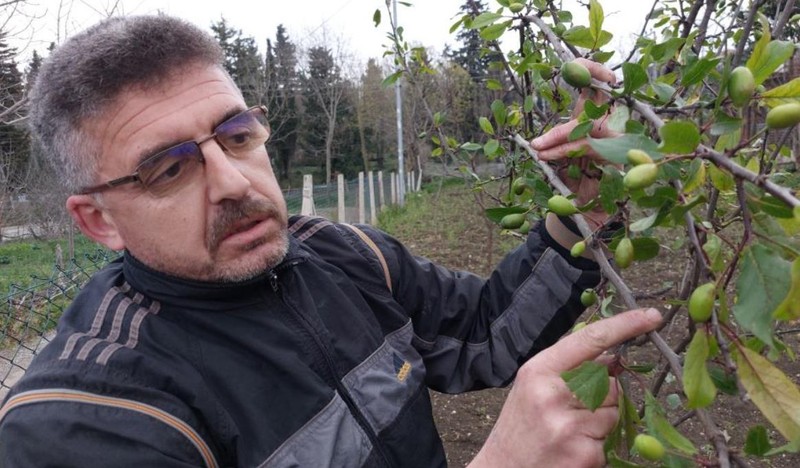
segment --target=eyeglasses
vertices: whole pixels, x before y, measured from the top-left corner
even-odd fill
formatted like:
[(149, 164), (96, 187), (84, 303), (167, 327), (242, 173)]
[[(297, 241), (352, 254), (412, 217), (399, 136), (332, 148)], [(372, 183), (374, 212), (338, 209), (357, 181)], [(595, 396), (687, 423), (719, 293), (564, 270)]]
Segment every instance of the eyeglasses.
[(217, 126), (211, 134), (198, 140), (180, 143), (147, 158), (137, 166), (134, 173), (97, 185), (83, 188), (77, 193), (82, 194), (97, 193), (129, 183), (139, 183), (145, 189), (157, 197), (162, 197), (172, 192), (190, 180), (205, 161), (200, 145), (205, 142), (213, 139), (230, 155), (241, 156), (264, 145), (270, 136), (270, 128), (267, 118), (267, 110), (265, 106), (254, 106), (226, 120)]

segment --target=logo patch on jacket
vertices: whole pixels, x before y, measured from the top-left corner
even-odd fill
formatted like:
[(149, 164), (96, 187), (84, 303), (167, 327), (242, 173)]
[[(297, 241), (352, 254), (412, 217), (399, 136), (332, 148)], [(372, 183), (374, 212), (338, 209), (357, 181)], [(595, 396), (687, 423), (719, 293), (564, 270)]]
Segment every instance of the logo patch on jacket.
[(412, 368), (411, 364), (403, 359), (395, 353), (393, 356), (394, 368), (398, 381), (403, 382), (408, 376)]

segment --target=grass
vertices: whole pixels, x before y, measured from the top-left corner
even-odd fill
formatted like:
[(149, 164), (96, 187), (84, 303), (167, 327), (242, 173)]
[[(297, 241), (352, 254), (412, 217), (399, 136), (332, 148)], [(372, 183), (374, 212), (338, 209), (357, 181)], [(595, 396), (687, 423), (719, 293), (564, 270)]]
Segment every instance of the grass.
[[(27, 287), (38, 279), (48, 278), (52, 276), (56, 262), (56, 254), (57, 246), (61, 247), (65, 264), (69, 263), (68, 252), (68, 243), (66, 239), (40, 240), (28, 239), (16, 241), (0, 243), (0, 297), (9, 293), (12, 285), (19, 288)], [(85, 237), (78, 235), (75, 239), (75, 258), (80, 259), (88, 258), (93, 259), (98, 257), (98, 253), (102, 253), (101, 257), (107, 256), (107, 251)]]
[[(488, 222), (472, 190), (462, 179), (452, 178), (443, 180), (436, 180), (423, 186), (419, 192), (407, 194), (405, 206), (387, 208), (378, 216), (378, 227), (402, 241), (414, 254), (426, 257), (449, 268), (471, 271), (486, 275), (503, 255), (522, 241), (518, 238), (502, 234), (499, 226)], [(488, 201), (486, 206), (494, 206), (494, 202)]]

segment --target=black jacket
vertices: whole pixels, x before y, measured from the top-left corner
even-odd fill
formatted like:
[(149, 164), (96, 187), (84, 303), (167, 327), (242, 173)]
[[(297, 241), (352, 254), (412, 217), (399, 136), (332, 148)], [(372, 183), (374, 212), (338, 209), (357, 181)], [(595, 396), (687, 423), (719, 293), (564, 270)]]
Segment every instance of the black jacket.
[(444, 452), (433, 421), (428, 389), (452, 393), (508, 384), (521, 363), (565, 333), (583, 310), (578, 295), (598, 282), (599, 274), (593, 262), (572, 258), (552, 241), (540, 224), (524, 244), (505, 258), (488, 280), (463, 272), (453, 272), (411, 255), (398, 241), (370, 227), (361, 227), (380, 250), (382, 259), (352, 230), (319, 218), (295, 217), (290, 222), (290, 250), (282, 264), (252, 280), (235, 284), (211, 284), (182, 280), (153, 271), (128, 254), (95, 275), (62, 317), (55, 338), (38, 356), (0, 408), (0, 465), (7, 468), (112, 466), (116, 467), (259, 466), (270, 467), (445, 466)]

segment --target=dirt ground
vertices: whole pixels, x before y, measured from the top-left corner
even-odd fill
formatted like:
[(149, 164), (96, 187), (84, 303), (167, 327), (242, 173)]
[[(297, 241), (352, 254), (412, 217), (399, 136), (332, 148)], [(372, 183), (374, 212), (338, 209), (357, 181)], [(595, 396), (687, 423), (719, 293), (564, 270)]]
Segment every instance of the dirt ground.
[[(412, 251), (454, 269), (471, 271), (486, 276), (505, 250), (517, 244), (519, 240), (500, 235), (499, 229), (486, 221), (471, 192), (464, 188), (451, 188), (437, 194), (425, 194), (428, 208), (386, 229), (408, 244)], [(493, 426), (507, 394), (508, 389), (493, 389), (458, 395), (445, 395), (432, 392), (435, 417), (451, 467), (464, 467), (477, 452)], [(624, 272), (624, 277), (640, 300), (639, 305), (659, 307), (664, 312), (666, 295), (673, 295), (683, 269), (684, 253), (679, 245), (662, 245), (662, 255), (651, 261), (636, 264)], [(768, 429), (774, 447), (785, 443), (752, 405), (739, 396), (726, 396), (712, 407), (711, 413), (732, 447), (741, 449), (749, 429), (756, 424), (764, 424)], [(744, 466), (786, 468), (800, 466), (800, 455), (780, 455), (764, 460), (742, 455), (740, 459)], [(689, 418), (678, 426), (679, 430), (688, 437), (706, 454), (713, 454), (713, 450), (696, 418)], [(659, 369), (664, 364), (650, 345), (632, 350), (631, 358), (639, 363), (655, 363)], [(685, 333), (686, 321), (679, 318), (661, 332), (673, 346)], [(780, 366), (793, 381), (800, 382), (800, 364), (796, 362), (781, 362)], [(795, 333), (784, 335), (785, 342), (795, 350), (800, 349), (800, 336)], [(663, 405), (665, 394), (681, 393), (675, 382), (665, 385), (659, 394)], [(670, 417), (679, 418), (682, 413), (678, 410), (669, 412)]]

